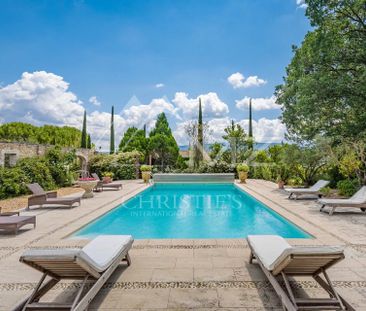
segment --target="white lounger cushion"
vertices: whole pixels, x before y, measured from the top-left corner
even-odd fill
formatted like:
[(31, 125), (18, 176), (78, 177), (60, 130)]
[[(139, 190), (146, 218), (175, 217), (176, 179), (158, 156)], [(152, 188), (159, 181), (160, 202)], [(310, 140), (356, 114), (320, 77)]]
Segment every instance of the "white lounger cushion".
[(298, 255), (304, 254), (305, 255), (313, 255), (317, 254), (321, 255), (328, 254), (343, 254), (343, 248), (335, 246), (297, 246), (293, 247), (287, 243), (285, 239), (279, 236), (273, 235), (252, 235), (248, 237), (248, 241), (253, 250), (258, 258), (260, 260), (267, 270), (271, 271), (275, 269), (285, 260), (288, 256), (297, 254)]
[(99, 272), (105, 271), (122, 252), (128, 252), (132, 245), (134, 239), (129, 235), (101, 235), (94, 239), (81, 249), (50, 249), (28, 250), (21, 256), (21, 260), (37, 262), (48, 261), (74, 261), (78, 258), (82, 263), (87, 265), (95, 270)]
[(366, 204), (366, 186), (362, 186), (351, 198), (345, 199), (321, 199), (317, 201), (322, 204), (338, 205), (342, 205), (346, 206), (348, 204), (355, 205), (362, 204)]
[(314, 185), (309, 188), (285, 188), (286, 191), (295, 193), (297, 192), (304, 193), (308, 192), (311, 193), (320, 191), (323, 188), (329, 184), (329, 181), (323, 180), (318, 180)]
[(127, 250), (132, 247), (133, 240), (132, 236), (128, 235), (100, 235), (85, 246), (80, 253), (80, 257), (87, 261), (88, 259), (92, 261), (92, 265), (96, 270), (100, 272), (105, 271), (118, 256), (123, 252)]

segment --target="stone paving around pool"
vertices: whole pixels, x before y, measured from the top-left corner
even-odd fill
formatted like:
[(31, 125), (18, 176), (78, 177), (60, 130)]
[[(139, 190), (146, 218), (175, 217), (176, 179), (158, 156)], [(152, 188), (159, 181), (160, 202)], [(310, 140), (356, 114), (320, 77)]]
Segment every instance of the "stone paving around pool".
[[(91, 304), (90, 310), (275, 310), (282, 310), (279, 300), (258, 266), (248, 264), (249, 250), (245, 239), (173, 240), (136, 240), (131, 251), (132, 265), (128, 268), (122, 263)], [(320, 212), (315, 200), (288, 200), (286, 194), (280, 191), (274, 183), (258, 180), (249, 180), (246, 185), (237, 185), (270, 207), (314, 236), (314, 239), (292, 239), (288, 241), (294, 245), (341, 245), (345, 247), (346, 259), (330, 270), (330, 276), (337, 290), (358, 310), (366, 310), (366, 214), (354, 209), (346, 209), (335, 213), (332, 217)], [(95, 194), (95, 198), (83, 200), (81, 206), (71, 209), (50, 208), (36, 209), (21, 214), (26, 215), (37, 215), (37, 226), (35, 230), (24, 227), (17, 236), (0, 234), (0, 310), (8, 310), (28, 294), (40, 277), (40, 273), (18, 262), (20, 256), (25, 249), (48, 247), (82, 247), (88, 241), (66, 238), (70, 234), (147, 187), (140, 181), (125, 181), (123, 191), (107, 191)], [(78, 287), (77, 283), (62, 281), (44, 298), (63, 302), (72, 299)], [(298, 294), (316, 297), (326, 297), (313, 281), (305, 278), (297, 278), (297, 284), (293, 283)]]

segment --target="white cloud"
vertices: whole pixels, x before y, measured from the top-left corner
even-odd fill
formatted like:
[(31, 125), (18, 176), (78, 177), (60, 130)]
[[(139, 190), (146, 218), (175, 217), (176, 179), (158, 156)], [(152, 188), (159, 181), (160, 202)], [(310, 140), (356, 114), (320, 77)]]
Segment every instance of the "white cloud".
[(69, 84), (64, 81), (62, 77), (54, 74), (43, 71), (38, 71), (32, 73), (24, 72), (19, 80), (0, 89), (0, 108), (2, 117), (7, 121), (20, 121), (31, 118), (35, 122), (62, 125), (70, 125), (74, 126), (80, 124), (84, 110), (82, 103), (75, 94), (69, 91)]
[[(258, 120), (253, 120), (252, 124), (253, 126), (253, 134), (256, 142), (264, 143), (268, 143), (279, 142), (283, 141), (286, 130), (285, 125), (278, 119), (272, 119), (262, 118)], [(223, 118), (214, 118), (208, 121), (209, 127), (211, 134), (209, 138), (209, 143), (216, 142), (224, 142), (224, 139), (221, 137), (225, 134), (224, 129), (231, 124), (231, 120), (228, 116)], [(179, 145), (184, 145), (188, 144), (187, 137), (184, 130), (185, 125), (191, 121), (185, 121), (177, 124), (177, 126), (173, 133)], [(239, 121), (239, 123), (244, 129), (248, 134), (249, 124), (249, 119), (244, 119)]]
[[(281, 109), (280, 105), (276, 104), (276, 96), (272, 96), (268, 98), (252, 98), (252, 109), (255, 110), (259, 111), (260, 110), (264, 110)], [(249, 108), (249, 105), (250, 97), (247, 97), (247, 96), (240, 100), (236, 100), (236, 107), (243, 110)]]
[[(261, 118), (258, 120), (252, 122), (253, 128), (253, 134), (256, 142), (266, 143), (279, 142), (283, 141), (286, 130), (286, 126), (278, 119), (273, 119)], [(248, 133), (249, 125), (249, 121), (250, 120), (246, 119), (239, 122), (244, 128)]]
[(96, 96), (93, 96), (89, 98), (89, 102), (94, 105), (96, 106), (100, 106), (101, 104), (99, 100), (98, 100)]
[(157, 88), (161, 88), (165, 86), (163, 83), (159, 83), (154, 86)]
[(296, 0), (296, 3), (298, 7), (305, 9), (307, 8), (307, 4), (306, 4), (305, 0)]
[(183, 115), (190, 118), (198, 116), (199, 97), (201, 98), (202, 110), (204, 117), (220, 117), (226, 115), (229, 111), (228, 105), (221, 100), (215, 92), (210, 92), (206, 94), (202, 94), (195, 98), (190, 98), (188, 93), (181, 92), (177, 92), (173, 100), (172, 101)]
[[(69, 84), (60, 76), (42, 71), (30, 73), (25, 72), (18, 81), (0, 88), (0, 122), (7, 122), (16, 121), (27, 122), (38, 125), (46, 124), (65, 125), (73, 126), (80, 129), (81, 127), (84, 110), (82, 103), (73, 92), (69, 91)], [(154, 124), (158, 113), (165, 112), (170, 118), (173, 132), (179, 144), (183, 144), (187, 141), (183, 126), (192, 119), (196, 120), (198, 112), (198, 98), (202, 98), (203, 111), (205, 119), (209, 124), (212, 131), (212, 140), (222, 141), (223, 130), (230, 122), (228, 115), (229, 107), (213, 92), (203, 94), (195, 98), (190, 98), (188, 94), (183, 92), (177, 92), (172, 102), (165, 98), (153, 99), (149, 104), (142, 104), (137, 100), (132, 100), (130, 105), (114, 116), (116, 139), (116, 146), (126, 129), (130, 126), (136, 126), (140, 128), (146, 123), (150, 129)], [(101, 145), (102, 150), (108, 150), (109, 142), (111, 113), (96, 110), (88, 113), (87, 118), (87, 128), (97, 148)], [(282, 140), (285, 127), (278, 119), (272, 120), (263, 118), (253, 122), (255, 137), (257, 141), (269, 142)], [(93, 102), (100, 102), (93, 95), (89, 100)], [(247, 121), (241, 120), (242, 124), (247, 126)]]
[(144, 104), (138, 105), (134, 105), (127, 108), (122, 111), (122, 114), (126, 120), (127, 123), (133, 125), (137, 126), (141, 126), (146, 123), (154, 121), (157, 115), (163, 112), (170, 114), (177, 118), (180, 118), (177, 112), (177, 108), (172, 104), (162, 97), (157, 99), (153, 99), (149, 104), (145, 105)]
[(234, 89), (240, 88), (244, 88), (257, 87), (266, 84), (267, 82), (266, 80), (262, 79), (257, 76), (250, 76), (246, 78), (245, 79), (244, 75), (239, 72), (236, 72), (231, 75), (227, 78), (228, 82), (234, 87)]

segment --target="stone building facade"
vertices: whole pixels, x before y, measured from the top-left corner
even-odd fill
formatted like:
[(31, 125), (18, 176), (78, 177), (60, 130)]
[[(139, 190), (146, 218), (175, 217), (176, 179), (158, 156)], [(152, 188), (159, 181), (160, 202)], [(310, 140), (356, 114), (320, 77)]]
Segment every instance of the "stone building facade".
[[(14, 166), (19, 159), (27, 157), (41, 156), (44, 155), (49, 148), (54, 147), (51, 145), (46, 145), (25, 143), (13, 142), (0, 142), (0, 166), (5, 166), (9, 167)], [(82, 170), (87, 170), (88, 164), (90, 157), (94, 154), (94, 150), (87, 149), (81, 148), (76, 149), (76, 154), (80, 160)], [(65, 152), (75, 150), (75, 148), (62, 147)]]

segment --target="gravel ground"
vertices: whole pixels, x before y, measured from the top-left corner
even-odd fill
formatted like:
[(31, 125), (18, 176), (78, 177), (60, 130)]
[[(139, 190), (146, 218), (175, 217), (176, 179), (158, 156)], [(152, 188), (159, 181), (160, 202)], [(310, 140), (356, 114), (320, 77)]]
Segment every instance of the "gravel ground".
[[(2, 212), (15, 211), (26, 207), (27, 205), (27, 198), (30, 196), (25, 196), (18, 197), (2, 200), (0, 200), (0, 204), (1, 210)], [(79, 188), (73, 187), (64, 187), (66, 188), (61, 188), (57, 190), (58, 196), (70, 195), (71, 194), (82, 192), (83, 190)]]

